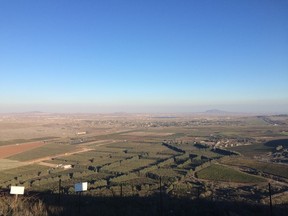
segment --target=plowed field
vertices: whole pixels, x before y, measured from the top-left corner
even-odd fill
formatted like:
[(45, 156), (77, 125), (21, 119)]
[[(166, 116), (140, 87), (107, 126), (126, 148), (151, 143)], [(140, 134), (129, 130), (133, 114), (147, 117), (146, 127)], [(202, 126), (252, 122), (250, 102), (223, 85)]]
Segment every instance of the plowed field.
[(46, 144), (43, 143), (45, 142), (33, 142), (31, 143), (13, 144), (14, 145), (2, 146), (0, 148), (0, 158), (6, 158), (13, 155), (27, 151), (41, 146)]

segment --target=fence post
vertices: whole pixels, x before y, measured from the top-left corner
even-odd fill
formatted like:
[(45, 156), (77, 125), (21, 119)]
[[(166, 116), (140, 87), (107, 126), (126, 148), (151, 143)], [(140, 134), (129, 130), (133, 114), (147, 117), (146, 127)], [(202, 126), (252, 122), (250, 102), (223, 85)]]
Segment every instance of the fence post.
[(271, 184), (269, 183), (268, 182), (269, 190), (270, 204), (270, 216), (272, 216), (273, 215), (272, 202), (271, 187)]
[(59, 179), (59, 195), (61, 192), (61, 179)]
[(78, 214), (81, 215), (81, 198), (82, 192), (80, 192), (82, 191), (78, 192)]
[(161, 175), (159, 180), (160, 180), (159, 184), (160, 183), (159, 187), (160, 185), (160, 216), (163, 216), (163, 204), (162, 189), (162, 178)]

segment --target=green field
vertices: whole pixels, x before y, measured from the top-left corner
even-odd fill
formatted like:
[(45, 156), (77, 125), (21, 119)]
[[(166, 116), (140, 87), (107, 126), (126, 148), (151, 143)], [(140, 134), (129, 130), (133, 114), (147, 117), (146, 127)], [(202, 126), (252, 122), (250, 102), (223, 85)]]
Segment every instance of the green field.
[(288, 178), (288, 166), (283, 164), (279, 164), (256, 161), (248, 158), (238, 157), (239, 158), (232, 157), (234, 158), (223, 158), (221, 161), (222, 164), (233, 166), (246, 167), (255, 169), (258, 171), (263, 172), (274, 175), (279, 176), (286, 178)]
[(252, 145), (236, 146), (238, 147), (227, 148), (233, 151), (238, 152), (245, 156), (252, 157), (256, 155), (261, 155), (269, 152), (274, 149), (268, 146), (263, 145), (265, 144), (250, 144)]
[(0, 159), (0, 171), (11, 169), (21, 166), (25, 165), (25, 163), (22, 163), (18, 161), (6, 159)]
[(18, 144), (32, 142), (34, 142), (41, 141), (54, 139), (59, 137), (48, 136), (50, 137), (32, 138), (34, 139), (19, 139), (4, 141), (0, 141), (0, 146), (2, 146), (14, 144)]
[(262, 178), (250, 175), (239, 171), (232, 168), (216, 164), (214, 164), (210, 166), (201, 170), (197, 173), (198, 178), (203, 179), (215, 181), (235, 182), (238, 183), (254, 183), (265, 182), (266, 180)]
[(98, 164), (96, 165), (101, 165), (114, 162), (120, 159), (118, 158), (120, 157), (112, 157), (111, 154), (103, 152), (101, 152), (93, 150), (94, 151), (91, 151), (75, 154), (67, 156), (63, 156), (52, 159), (54, 160), (49, 160), (45, 162), (56, 164), (73, 164), (90, 165), (94, 164), (92, 165)]
[(156, 175), (160, 177), (160, 176), (163, 177), (181, 177), (181, 175), (185, 174), (179, 170), (175, 169), (167, 168), (159, 168), (161, 169), (154, 170), (149, 173), (151, 173)]
[(19, 175), (28, 175), (37, 173), (39, 171), (46, 171), (49, 169), (45, 166), (37, 165), (35, 164), (31, 164), (33, 165), (28, 165), (16, 168), (15, 168), (8, 170), (2, 172), (5, 174), (17, 175), (15, 176)]
[[(34, 164), (32, 165), (28, 165), (14, 168), (7, 170), (1, 171), (0, 174), (0, 182), (2, 182), (2, 183), (9, 180), (13, 180), (16, 178), (22, 177), (21, 178), (21, 179), (25, 178), (29, 179), (37, 177), (38, 173), (42, 172), (40, 173), (48, 174), (47, 169), (48, 171), (48, 168), (44, 166)], [(20, 183), (17, 181), (15, 181), (15, 183)]]
[(114, 167), (108, 170), (110, 171), (119, 172), (123, 172), (123, 173), (132, 171), (139, 168), (148, 166), (156, 162), (155, 160), (147, 159), (140, 159), (138, 160), (133, 160), (129, 161), (129, 159), (126, 163), (125, 159), (121, 164), (120, 166)]
[(275, 151), (275, 148), (279, 145), (281, 145), (285, 147), (288, 147), (288, 140), (286, 139), (277, 139), (279, 140), (274, 140), (267, 142), (259, 144), (254, 144), (241, 146), (233, 147), (229, 148), (230, 150), (238, 152), (245, 156), (252, 157), (256, 155), (262, 155), (266, 153)]
[(23, 161), (27, 161), (35, 159), (44, 157), (51, 156), (68, 152), (72, 150), (75, 150), (75, 146), (64, 144), (51, 143), (31, 150), (8, 157), (8, 159), (15, 160)]

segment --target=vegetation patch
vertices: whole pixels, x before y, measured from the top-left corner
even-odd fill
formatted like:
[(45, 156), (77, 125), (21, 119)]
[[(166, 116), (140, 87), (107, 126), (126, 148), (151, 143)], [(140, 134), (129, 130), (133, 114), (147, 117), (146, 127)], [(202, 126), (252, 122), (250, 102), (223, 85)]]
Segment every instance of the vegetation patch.
[(266, 153), (270, 152), (273, 148), (269, 147), (271, 146), (266, 146), (263, 144), (253, 144), (249, 145), (246, 145), (234, 147), (231, 147), (230, 149), (241, 154), (245, 156), (252, 157), (256, 155), (256, 156), (265, 154)]
[(215, 181), (225, 181), (229, 182), (246, 183), (254, 183), (265, 182), (266, 180), (262, 178), (254, 176), (235, 170), (235, 169), (220, 165), (216, 164), (212, 164), (212, 165), (196, 173), (196, 174), (198, 178), (210, 180)]
[(18, 161), (14, 160), (4, 159), (0, 159), (0, 171), (1, 171), (14, 168), (21, 166), (22, 166), (26, 163), (22, 163)]
[(30, 150), (7, 158), (9, 159), (23, 161), (27, 161), (40, 158), (49, 156), (54, 155), (65, 153), (75, 149), (75, 147), (71, 145), (66, 144), (62, 144), (52, 143)]
[(221, 161), (221, 163), (228, 165), (236, 166), (241, 167), (245, 167), (254, 169), (259, 172), (263, 172), (274, 175), (282, 177), (288, 178), (288, 166), (283, 164), (279, 164), (256, 161), (248, 158), (238, 157), (239, 158), (232, 157), (234, 158), (223, 158)]
[(147, 159), (140, 159), (138, 160), (123, 160), (120, 164), (119, 162), (119, 166), (109, 168), (108, 170), (110, 171), (119, 172), (123, 172), (123, 173), (135, 170), (136, 169), (140, 169), (142, 167), (146, 167), (156, 162), (155, 160)]

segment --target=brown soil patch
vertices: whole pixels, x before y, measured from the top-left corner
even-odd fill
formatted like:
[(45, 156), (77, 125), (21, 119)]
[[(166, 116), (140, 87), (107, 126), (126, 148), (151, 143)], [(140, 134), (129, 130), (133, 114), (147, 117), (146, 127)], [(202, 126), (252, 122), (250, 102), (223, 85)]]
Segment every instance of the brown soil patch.
[(4, 146), (0, 146), (0, 158), (6, 158), (13, 155), (17, 154), (33, 149), (44, 145), (44, 142), (31, 142), (33, 143), (28, 143), (16, 144)]

